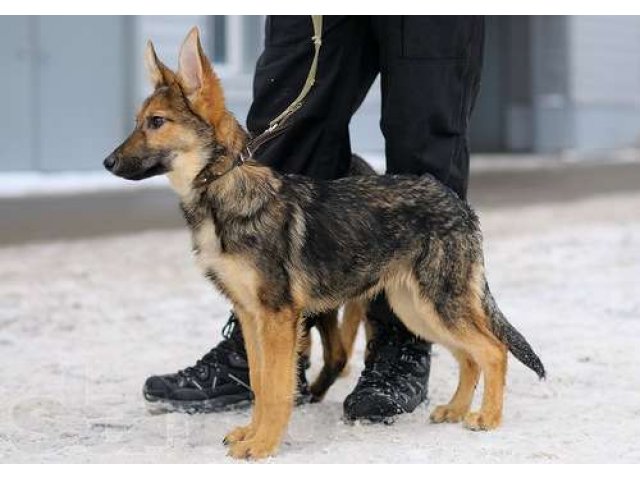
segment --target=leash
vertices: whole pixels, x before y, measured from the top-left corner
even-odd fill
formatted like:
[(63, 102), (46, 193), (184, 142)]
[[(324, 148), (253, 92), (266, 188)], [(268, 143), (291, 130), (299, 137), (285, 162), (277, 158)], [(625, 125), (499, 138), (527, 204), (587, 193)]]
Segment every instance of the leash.
[(262, 133), (248, 142), (234, 161), (234, 167), (242, 165), (245, 161), (252, 157), (255, 151), (263, 145), (283, 133), (290, 125), (288, 121), (292, 115), (302, 107), (309, 92), (314, 85), (317, 71), (319, 54), (322, 41), (322, 35), (323, 15), (312, 15), (311, 18), (313, 26), (313, 35), (311, 39), (314, 45), (314, 56), (306, 79), (302, 89), (299, 94), (285, 110), (269, 122), (269, 127)]

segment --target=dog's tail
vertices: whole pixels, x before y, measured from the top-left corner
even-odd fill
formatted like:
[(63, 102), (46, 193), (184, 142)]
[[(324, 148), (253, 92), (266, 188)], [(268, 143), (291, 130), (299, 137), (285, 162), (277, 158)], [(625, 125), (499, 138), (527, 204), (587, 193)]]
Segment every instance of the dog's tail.
[(497, 305), (489, 289), (488, 284), (485, 283), (484, 308), (490, 320), (489, 324), (492, 332), (498, 339), (506, 345), (511, 353), (523, 364), (535, 372), (541, 380), (546, 377), (545, 368), (541, 360), (521, 333), (517, 331), (515, 327), (511, 325)]

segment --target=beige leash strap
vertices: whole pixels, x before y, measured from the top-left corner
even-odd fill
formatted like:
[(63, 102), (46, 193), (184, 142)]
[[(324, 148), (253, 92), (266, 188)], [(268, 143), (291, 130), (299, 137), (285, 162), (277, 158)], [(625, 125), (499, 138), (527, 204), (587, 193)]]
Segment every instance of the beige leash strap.
[(312, 38), (315, 50), (313, 60), (305, 82), (301, 91), (294, 101), (280, 114), (269, 123), (269, 127), (261, 134), (249, 141), (234, 163), (239, 166), (247, 159), (252, 157), (254, 152), (265, 143), (281, 134), (289, 125), (287, 121), (291, 116), (303, 106), (306, 96), (314, 85), (317, 71), (319, 54), (322, 41), (322, 33), (323, 17), (320, 15), (311, 16), (314, 34)]
[(312, 38), (315, 50), (313, 60), (304, 85), (299, 95), (283, 112), (270, 122), (269, 130), (277, 127), (277, 126), (282, 120), (287, 118), (301, 107), (305, 98), (315, 82), (319, 55), (322, 39), (322, 31), (323, 19), (322, 15), (313, 15), (311, 16), (314, 34)]

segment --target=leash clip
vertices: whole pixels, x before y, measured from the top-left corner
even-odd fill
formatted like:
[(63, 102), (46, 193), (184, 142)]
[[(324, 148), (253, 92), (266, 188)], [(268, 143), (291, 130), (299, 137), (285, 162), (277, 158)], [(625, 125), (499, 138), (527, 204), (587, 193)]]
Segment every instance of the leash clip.
[(253, 153), (248, 145), (246, 145), (242, 151), (240, 153), (236, 160), (236, 165), (240, 166), (241, 165), (245, 163), (248, 159), (252, 158)]

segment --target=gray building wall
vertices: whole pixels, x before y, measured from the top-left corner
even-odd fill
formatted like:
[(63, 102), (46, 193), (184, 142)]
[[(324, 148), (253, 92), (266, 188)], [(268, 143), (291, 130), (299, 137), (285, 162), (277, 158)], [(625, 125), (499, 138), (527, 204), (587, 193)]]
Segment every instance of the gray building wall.
[(576, 149), (588, 150), (636, 145), (640, 144), (640, 17), (634, 16), (623, 17), (619, 16), (578, 16), (569, 18), (568, 35), (570, 47), (570, 65), (569, 78), (573, 124), (573, 142)]
[(640, 17), (592, 16), (548, 16), (514, 17), (487, 17), (487, 34), (482, 89), (471, 127), (472, 151), (501, 151), (548, 152), (571, 151), (582, 153), (593, 153), (608, 149), (640, 146)]
[(100, 158), (124, 133), (132, 117), (130, 107), (131, 61), (129, 51), (131, 29), (127, 18), (115, 16), (87, 17), (78, 16), (30, 17), (21, 16), (11, 17), (1, 16), (0, 21), (0, 58), (7, 73), (0, 76), (0, 103), (4, 110), (0, 118), (0, 170), (8, 171), (21, 170), (51, 171), (100, 168)]
[(31, 47), (31, 35), (28, 17), (0, 17), (0, 57), (3, 69), (13, 74), (8, 75), (3, 73), (0, 77), (0, 102), (3, 106), (3, 111), (0, 115), (0, 170), (17, 170), (29, 168), (35, 168), (34, 156), (35, 142), (35, 136), (32, 132), (35, 117), (33, 85), (35, 80), (33, 55), (35, 56)]
[[(487, 17), (487, 31), (485, 47), (485, 61), (479, 101), (471, 124), (472, 151), (544, 152), (562, 150), (571, 147), (571, 124), (568, 120), (569, 108), (569, 73), (567, 27), (568, 17), (556, 16), (545, 16), (517, 17)], [(493, 133), (490, 137), (485, 134), (488, 129)]]
[[(208, 53), (216, 56), (216, 67), (225, 85), (229, 109), (243, 122), (250, 103), (252, 70), (262, 42), (263, 17), (157, 16), (127, 17), (13, 17), (0, 17), (0, 59), (7, 74), (0, 75), (0, 100), (5, 110), (0, 117), (0, 171), (99, 170), (101, 160), (130, 129), (137, 104), (149, 91), (143, 68), (142, 54), (146, 39), (152, 37), (162, 58), (170, 65), (175, 65), (179, 44), (190, 25), (199, 24)], [(472, 152), (554, 152), (566, 150), (589, 152), (639, 145), (640, 137), (640, 17), (500, 17), (488, 17), (483, 82), (471, 126)], [(379, 130), (379, 86), (377, 82), (351, 124), (353, 149), (362, 152), (383, 150), (383, 140)]]

